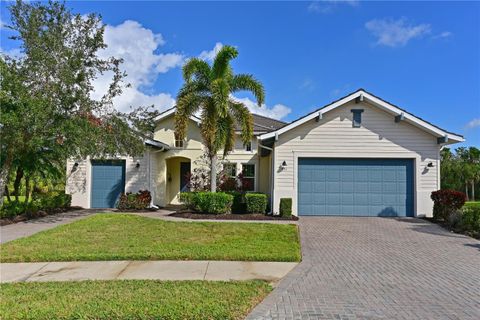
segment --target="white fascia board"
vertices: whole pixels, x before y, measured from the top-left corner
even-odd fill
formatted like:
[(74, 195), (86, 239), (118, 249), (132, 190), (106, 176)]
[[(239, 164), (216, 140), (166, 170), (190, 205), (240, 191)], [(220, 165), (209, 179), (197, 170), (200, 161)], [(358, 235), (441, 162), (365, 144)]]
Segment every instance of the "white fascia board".
[[(172, 108), (160, 114), (155, 120), (155, 121), (159, 121), (168, 117), (175, 113), (176, 109), (177, 108)], [(192, 115), (191, 117), (190, 115), (190, 119), (198, 124), (201, 124), (201, 120), (195, 116)]]
[(274, 137), (277, 135), (280, 135), (315, 118), (318, 116), (318, 112), (321, 111), (323, 114), (356, 98), (362, 94), (362, 92), (358, 91), (330, 105), (319, 110), (314, 111), (306, 116), (295, 121), (283, 127), (278, 130), (270, 132), (259, 137), (261, 140)]
[(456, 142), (462, 142), (466, 140), (461, 136), (447, 132), (419, 118), (384, 101), (365, 92), (362, 94), (369, 100), (378, 106), (383, 108), (392, 113), (396, 115), (404, 114), (404, 121), (406, 120), (407, 122), (438, 137), (448, 136), (448, 140), (453, 140)]
[(405, 120), (414, 125), (438, 137), (447, 136), (449, 140), (456, 142), (462, 142), (466, 140), (461, 136), (450, 133), (440, 129), (422, 120), (417, 117), (386, 102), (364, 91), (360, 90), (319, 110), (317, 110), (300, 119), (289, 124), (276, 131), (270, 132), (259, 137), (261, 140), (271, 138), (280, 135), (317, 117), (319, 112), (324, 114), (341, 106), (360, 96), (375, 104), (375, 105), (388, 111), (395, 115), (404, 114)]

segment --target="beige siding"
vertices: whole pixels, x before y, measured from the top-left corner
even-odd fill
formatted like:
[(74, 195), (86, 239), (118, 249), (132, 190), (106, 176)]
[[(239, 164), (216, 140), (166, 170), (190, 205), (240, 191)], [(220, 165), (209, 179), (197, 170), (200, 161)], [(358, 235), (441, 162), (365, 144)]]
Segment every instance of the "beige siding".
[[(435, 137), (405, 122), (395, 123), (394, 116), (366, 103), (356, 104), (352, 102), (327, 113), (319, 122), (312, 120), (281, 135), (275, 145), (275, 203), (274, 210), (278, 211), (279, 199), (283, 197), (292, 197), (294, 210), (296, 213), (296, 163), (299, 157), (326, 157), (367, 158), (371, 157), (382, 158), (410, 158), (415, 160), (416, 214), (430, 216), (432, 207), (430, 192), (439, 188), (439, 147)], [(362, 116), (362, 126), (358, 128), (352, 128), (352, 114), (351, 109), (364, 109)], [(277, 170), (283, 161), (287, 161), (287, 169), (282, 171)], [(434, 168), (425, 168), (429, 162), (434, 162)]]

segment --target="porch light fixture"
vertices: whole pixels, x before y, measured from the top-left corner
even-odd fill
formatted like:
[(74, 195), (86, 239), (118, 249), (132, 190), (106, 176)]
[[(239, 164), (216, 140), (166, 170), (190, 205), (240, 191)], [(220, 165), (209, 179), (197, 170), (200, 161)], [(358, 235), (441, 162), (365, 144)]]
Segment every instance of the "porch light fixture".
[(140, 162), (139, 164), (138, 160), (135, 166), (137, 169), (140, 167)]
[(429, 162), (427, 165), (428, 168), (433, 168), (434, 166), (433, 162)]
[(71, 172), (75, 172), (78, 168), (79, 164), (78, 162), (75, 162), (71, 170)]
[(282, 171), (285, 170), (286, 170), (287, 166), (287, 165), (286, 161), (283, 161), (280, 167)]

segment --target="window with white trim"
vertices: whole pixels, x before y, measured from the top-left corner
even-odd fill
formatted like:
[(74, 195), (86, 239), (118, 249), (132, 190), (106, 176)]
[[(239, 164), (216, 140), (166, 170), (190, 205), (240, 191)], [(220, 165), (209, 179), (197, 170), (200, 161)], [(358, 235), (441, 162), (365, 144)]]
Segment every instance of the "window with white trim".
[(254, 191), (255, 189), (255, 165), (253, 164), (242, 164), (242, 171), (243, 179), (245, 183), (244, 187), (246, 191)]
[(233, 163), (227, 162), (229, 163), (224, 163), (223, 166), (224, 173), (230, 178), (235, 178), (237, 174), (236, 172), (237, 170), (237, 163)]
[(176, 134), (175, 136), (175, 140), (174, 144), (176, 148), (183, 148), (184, 146), (184, 139), (179, 139), (179, 138)]
[(248, 143), (244, 144), (244, 147), (245, 151), (250, 152), (252, 151), (252, 144), (250, 140)]

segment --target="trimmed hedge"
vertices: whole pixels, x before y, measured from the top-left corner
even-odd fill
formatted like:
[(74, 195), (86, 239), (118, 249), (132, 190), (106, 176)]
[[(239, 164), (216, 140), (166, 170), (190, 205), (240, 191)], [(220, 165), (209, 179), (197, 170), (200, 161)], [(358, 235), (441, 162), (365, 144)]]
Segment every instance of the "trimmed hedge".
[(280, 201), (280, 209), (279, 207), (280, 215), (283, 217), (291, 217), (292, 213), (292, 198), (281, 198)]
[(431, 198), (434, 202), (433, 215), (434, 219), (448, 221), (449, 215), (462, 208), (465, 203), (466, 199), (466, 195), (464, 193), (453, 190), (446, 189), (432, 192)]
[(136, 193), (125, 193), (127, 194), (122, 193), (119, 200), (117, 207), (120, 210), (142, 210), (146, 209), (150, 207), (151, 199), (151, 195), (150, 191), (146, 190), (141, 190)]
[(267, 207), (268, 199), (266, 194), (260, 193), (247, 193), (245, 196), (246, 204), (246, 208), (248, 213), (258, 213), (265, 214)]
[(180, 201), (186, 205), (189, 208), (202, 213), (218, 214), (222, 214), (231, 213), (234, 196), (223, 192), (184, 192), (180, 194)]

